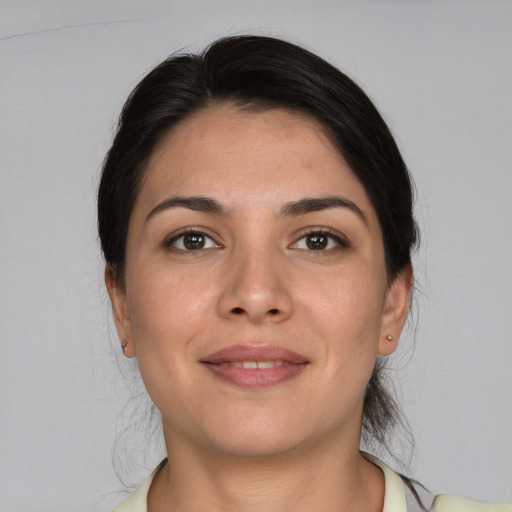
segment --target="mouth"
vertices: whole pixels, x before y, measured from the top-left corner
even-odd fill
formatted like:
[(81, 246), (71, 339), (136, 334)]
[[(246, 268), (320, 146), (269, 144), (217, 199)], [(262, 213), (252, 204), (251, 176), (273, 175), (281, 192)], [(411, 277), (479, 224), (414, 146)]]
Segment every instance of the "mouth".
[(213, 353), (198, 362), (217, 377), (238, 387), (254, 389), (271, 387), (283, 383), (300, 375), (309, 364), (308, 360), (295, 352), (276, 346), (267, 346), (257, 347), (253, 346), (235, 345)]
[(267, 369), (286, 364), (282, 361), (245, 361), (243, 362), (235, 362), (227, 363), (236, 367), (246, 369)]

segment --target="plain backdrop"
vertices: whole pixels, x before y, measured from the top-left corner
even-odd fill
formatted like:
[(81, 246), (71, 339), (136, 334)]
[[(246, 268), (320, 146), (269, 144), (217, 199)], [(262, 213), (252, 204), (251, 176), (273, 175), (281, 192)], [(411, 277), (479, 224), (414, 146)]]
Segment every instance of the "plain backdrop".
[(512, 501), (512, 200), (511, 146), (512, 142), (512, 3), (508, 0), (344, 0), (180, 1), (158, 0), (0, 0), (0, 312), (0, 411), (0, 510), (12, 512), (86, 512), (108, 510), (121, 499), (115, 492), (121, 488), (112, 469), (112, 448), (116, 434), (116, 421), (128, 393), (113, 352), (118, 349), (102, 284), (102, 263), (95, 230), (95, 195), (101, 161), (110, 144), (118, 112), (128, 93), (148, 70), (177, 49), (199, 50), (219, 36), (249, 32), (286, 38), (316, 52), (352, 76), (371, 95), (395, 134), (418, 187), (417, 217), (422, 231), (422, 246), (415, 259), (419, 291), (416, 295), (417, 321), (403, 338), (401, 351), (391, 363), (395, 383), (416, 440), (410, 471), (433, 491), (457, 493), (479, 500)]

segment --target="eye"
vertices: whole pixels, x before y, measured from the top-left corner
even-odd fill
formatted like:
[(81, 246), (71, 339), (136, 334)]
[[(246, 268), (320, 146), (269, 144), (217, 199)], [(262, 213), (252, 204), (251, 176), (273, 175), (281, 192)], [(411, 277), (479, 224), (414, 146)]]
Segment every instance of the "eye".
[(179, 234), (167, 242), (166, 245), (180, 251), (197, 251), (216, 247), (220, 247), (212, 238), (201, 232), (197, 231), (190, 231), (188, 232)]
[(312, 231), (298, 240), (293, 246), (293, 248), (311, 251), (326, 251), (342, 247), (348, 247), (348, 244), (340, 237), (325, 231)]

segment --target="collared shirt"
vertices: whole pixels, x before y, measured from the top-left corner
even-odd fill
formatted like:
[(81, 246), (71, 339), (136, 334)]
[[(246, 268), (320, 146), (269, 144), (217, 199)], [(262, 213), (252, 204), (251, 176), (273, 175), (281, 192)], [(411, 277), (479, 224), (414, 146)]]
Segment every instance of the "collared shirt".
[[(385, 482), (385, 491), (383, 512), (512, 512), (512, 504), (482, 504), (460, 497), (449, 495), (441, 495), (435, 496), (429, 492), (420, 484), (402, 477), (378, 459), (368, 454), (363, 454), (383, 471)], [(117, 508), (113, 512), (147, 512), (147, 496), (154, 477), (161, 467), (163, 462), (153, 472), (144, 483), (130, 498)]]

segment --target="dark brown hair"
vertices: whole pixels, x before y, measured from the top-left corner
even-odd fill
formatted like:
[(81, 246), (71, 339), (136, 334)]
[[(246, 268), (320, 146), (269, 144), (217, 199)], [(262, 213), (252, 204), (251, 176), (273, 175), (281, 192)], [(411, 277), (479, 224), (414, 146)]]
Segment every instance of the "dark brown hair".
[[(99, 233), (106, 262), (121, 286), (124, 282), (125, 251), (129, 220), (149, 159), (158, 144), (169, 129), (188, 116), (215, 104), (230, 103), (242, 109), (256, 110), (276, 108), (287, 108), (306, 114), (321, 124), (366, 191), (378, 216), (383, 236), (387, 272), (390, 283), (410, 262), (411, 252), (418, 236), (413, 215), (413, 191), (410, 177), (390, 130), (366, 94), (346, 75), (316, 55), (296, 45), (274, 38), (254, 36), (238, 36), (218, 40), (200, 54), (185, 54), (172, 56), (153, 69), (137, 86), (124, 105), (113, 144), (105, 159), (98, 195), (98, 219)], [(367, 441), (385, 442), (387, 429), (397, 420), (398, 410), (395, 402), (383, 386), (380, 378), (381, 366), (379, 361), (368, 385), (364, 404), (363, 435)]]

